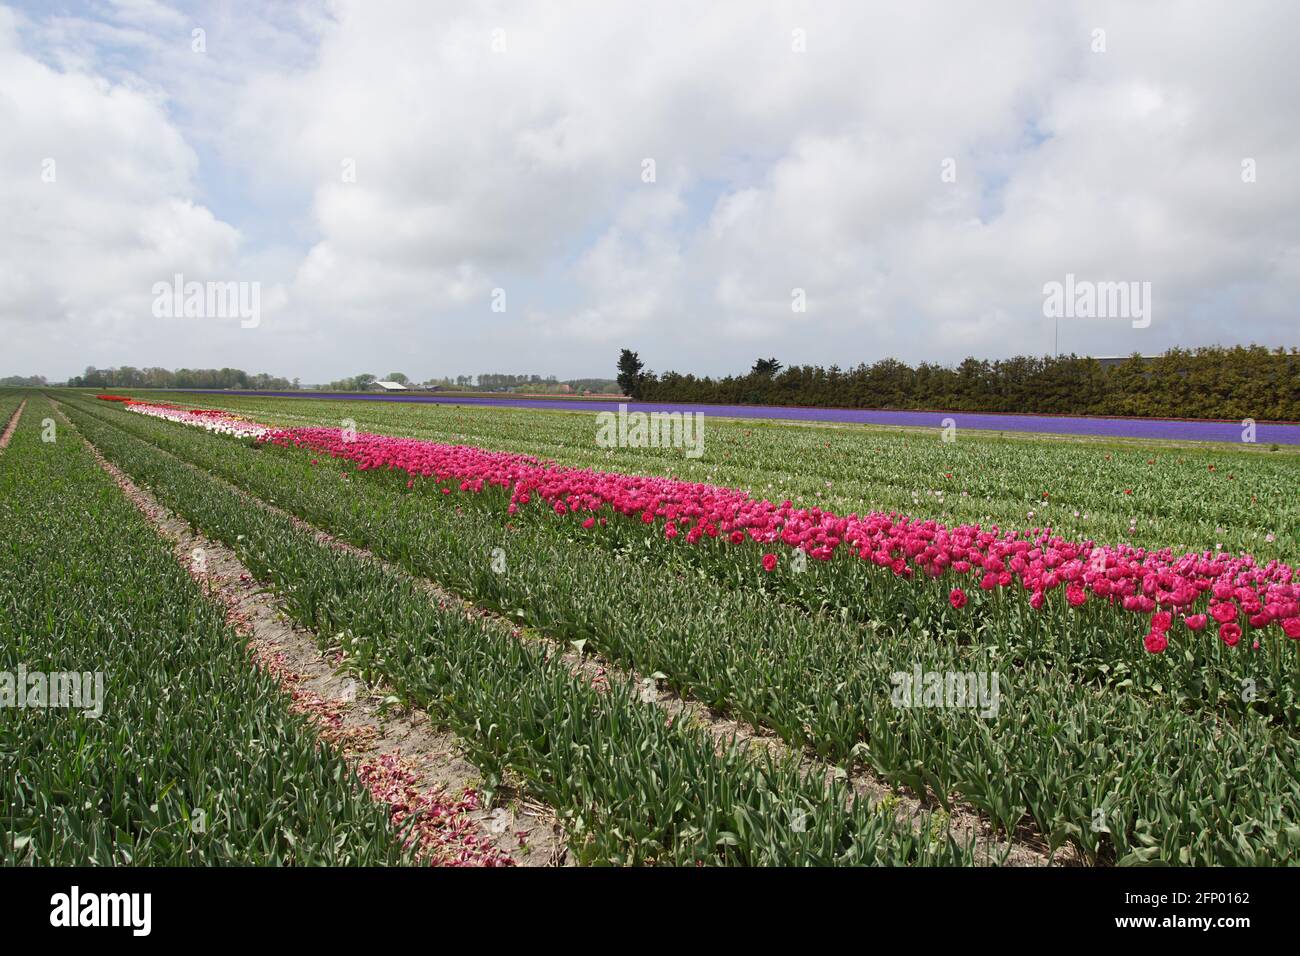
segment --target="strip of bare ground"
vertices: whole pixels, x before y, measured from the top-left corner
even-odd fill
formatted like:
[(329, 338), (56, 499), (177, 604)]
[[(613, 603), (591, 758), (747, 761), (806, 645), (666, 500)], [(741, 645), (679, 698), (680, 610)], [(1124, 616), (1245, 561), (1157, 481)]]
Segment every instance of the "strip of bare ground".
[[(439, 729), (422, 709), (395, 709), (384, 702), (393, 700), (392, 690), (380, 684), (366, 687), (343, 671), (340, 652), (322, 653), (312, 632), (291, 623), (280, 599), (260, 588), (230, 547), (198, 533), (106, 459), (91, 442), (78, 432), (94, 457), (159, 534), (172, 545), (175, 557), (211, 596), (227, 607), (227, 618), (246, 639), (254, 663), (275, 677), (292, 702), (291, 709), (305, 716), (322, 739), (341, 752), (376, 801), (386, 805), (396, 827), (411, 827), (408, 839), (421, 862), (446, 865), (493, 866), (554, 866), (568, 862), (564, 835), (554, 811), (507, 786), (498, 791), (499, 807), (487, 809), (474, 788), (482, 774), (462, 756), (463, 747), (454, 735)], [(58, 410), (61, 419), (76, 432), (75, 426)]]
[[(722, 747), (734, 741), (749, 749), (769, 752), (778, 758), (795, 754), (804, 773), (830, 781), (843, 772), (807, 752), (797, 752), (769, 728), (757, 727), (682, 696), (651, 679), (593, 654), (584, 654), (531, 628), (521, 628), (503, 616), (480, 606), (432, 580), (413, 575), (405, 569), (333, 535), (238, 486), (154, 445), (159, 453), (214, 480), (254, 504), (284, 518), (325, 545), (366, 559), (407, 577), (438, 600), (442, 608), (461, 606), (467, 617), (507, 632), (517, 639), (542, 642), (575, 672), (583, 675), (595, 686), (607, 686), (611, 680), (637, 685), (643, 700), (658, 705), (675, 719), (684, 719), (708, 732)], [(1079, 865), (1085, 863), (1075, 847), (1066, 846), (1051, 853), (1043, 836), (1027, 824), (1019, 828), (1010, 841), (996, 832), (974, 808), (956, 803), (949, 814), (950, 831), (957, 841), (973, 840), (978, 862), (1018, 866)], [(874, 806), (883, 802), (892, 804), (895, 818), (912, 826), (918, 833), (924, 825), (924, 814), (938, 805), (932, 797), (894, 789), (866, 770), (856, 769), (846, 777), (853, 791)]]
[(4, 431), (0, 436), (0, 450), (3, 450), (9, 444), (16, 429), (22, 413), (27, 403), (27, 399), (23, 399), (11, 417)]

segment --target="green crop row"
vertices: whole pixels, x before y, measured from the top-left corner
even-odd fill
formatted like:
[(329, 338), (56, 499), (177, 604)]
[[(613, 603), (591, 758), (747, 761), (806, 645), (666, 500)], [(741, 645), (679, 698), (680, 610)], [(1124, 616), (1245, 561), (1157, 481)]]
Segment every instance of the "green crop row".
[(119, 428), (76, 403), (69, 414), (103, 453), (205, 532), (231, 544), (251, 571), (283, 594), (294, 618), (347, 649), (351, 666), (365, 679), (382, 677), (409, 701), (424, 707), (464, 738), (470, 759), (494, 781), (510, 770), (565, 816), (577, 857), (586, 863), (883, 864), (972, 862), (971, 852), (927, 824), (919, 834), (887, 813), (849, 797), (846, 785), (805, 778), (791, 761), (754, 760), (735, 747), (722, 748), (703, 730), (665, 720), (664, 711), (640, 700), (636, 689), (620, 683), (605, 689), (592, 687), (541, 646), (467, 620), (457, 609), (444, 609), (406, 575), (385, 570), (379, 563), (318, 544), (313, 536)]
[[(328, 459), (313, 468), (306, 452), (249, 445), (124, 412), (94, 408), (113, 422), (373, 552), (561, 638), (586, 641), (609, 657), (645, 672), (661, 671), (682, 691), (777, 731), (789, 741), (841, 762), (862, 761), (894, 784), (961, 797), (1008, 830), (1028, 815), (1054, 843), (1073, 842), (1089, 855), (1113, 851), (1126, 862), (1267, 863), (1294, 859), (1300, 851), (1300, 831), (1292, 815), (1299, 791), (1295, 739), (1273, 729), (1262, 714), (1247, 707), (1236, 720), (1180, 709), (1186, 702), (1162, 695), (1159, 672), (1191, 667), (1171, 654), (1103, 665), (1130, 676), (1098, 683), (1022, 640), (1027, 625), (1008, 610), (984, 617), (975, 634), (945, 621), (941, 596), (924, 593), (905, 627), (874, 631), (826, 614), (811, 614), (664, 560), (664, 542), (647, 540), (612, 552), (590, 544), (571, 520), (511, 520), (474, 506), (471, 496), (407, 493), (391, 474), (359, 473)], [(893, 707), (892, 676), (919, 667), (926, 673), (997, 673), (1002, 703), (987, 721), (965, 709)], [(505, 573), (491, 555), (502, 548)]]
[(6, 865), (398, 864), (408, 860), (383, 808), (373, 803), (339, 756), (320, 746), (303, 719), (293, 715), (275, 681), (255, 669), (219, 605), (208, 599), (113, 481), (98, 467), (81, 441), (63, 427), (53, 442), (42, 441), (43, 421), (54, 414), (48, 403), (33, 397), (0, 464), (0, 760), (0, 791), (3, 795), (0, 859)]
[(24, 393), (6, 389), (0, 389), (0, 436), (5, 431), (13, 415), (26, 397)]

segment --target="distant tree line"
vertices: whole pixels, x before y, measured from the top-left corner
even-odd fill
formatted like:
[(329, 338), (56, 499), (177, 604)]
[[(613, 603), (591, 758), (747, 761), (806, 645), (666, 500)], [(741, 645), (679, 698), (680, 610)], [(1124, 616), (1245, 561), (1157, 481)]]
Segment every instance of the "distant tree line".
[(616, 381), (612, 379), (591, 378), (569, 379), (567, 383), (577, 391), (589, 391), (599, 394), (618, 394), (618, 387)]
[(427, 384), (448, 388), (454, 388), (468, 390), (503, 390), (528, 386), (557, 385), (558, 381), (555, 375), (486, 373), (476, 375), (462, 375), (431, 378)]
[(760, 359), (747, 374), (715, 379), (670, 371), (661, 375), (644, 370), (636, 353), (624, 349), (619, 360), (619, 382), (626, 394), (645, 400), (747, 404), (953, 410), (959, 411), (1274, 420), (1300, 420), (1300, 348), (1235, 347), (1174, 348), (1155, 359), (1135, 355), (1115, 363), (1074, 355), (1053, 358), (1021, 356), (995, 362), (970, 358), (953, 367), (923, 362), (915, 366), (890, 358), (849, 368), (809, 366), (782, 367), (775, 359)]
[(488, 389), (496, 389), (511, 388), (526, 385), (557, 384), (557, 378), (553, 375), (544, 377), (536, 374), (520, 375), (489, 373), (481, 373), (477, 376), (479, 388)]
[(565, 385), (578, 392), (585, 391), (613, 393), (617, 391), (614, 380), (591, 378), (560, 380), (554, 375), (485, 373), (475, 375), (461, 375), (430, 379), (428, 384), (445, 388), (469, 391), (525, 391), (552, 392)]
[(38, 376), (9, 376), (0, 378), (0, 386), (35, 387), (41, 387), (47, 385), (46, 377), (37, 375)]
[(291, 381), (264, 373), (250, 374), (240, 369), (178, 369), (174, 371), (156, 367), (142, 369), (128, 366), (99, 369), (88, 365), (83, 375), (70, 378), (67, 384), (71, 387), (123, 388), (142, 387), (184, 389), (192, 388), (271, 390), (281, 391), (299, 388), (299, 379)]
[(323, 386), (326, 391), (367, 391), (373, 383), (378, 380), (374, 374), (364, 373), (354, 376), (329, 382)]
[(431, 387), (469, 391), (488, 391), (535, 390), (539, 392), (557, 392), (567, 384), (572, 390), (614, 393), (617, 389), (614, 381), (607, 379), (576, 379), (560, 382), (555, 375), (483, 373), (476, 375), (434, 377), (422, 383), (413, 383), (405, 373), (391, 372), (381, 380), (369, 372), (326, 383), (325, 388), (331, 391), (367, 391), (377, 381), (392, 381), (416, 389)]

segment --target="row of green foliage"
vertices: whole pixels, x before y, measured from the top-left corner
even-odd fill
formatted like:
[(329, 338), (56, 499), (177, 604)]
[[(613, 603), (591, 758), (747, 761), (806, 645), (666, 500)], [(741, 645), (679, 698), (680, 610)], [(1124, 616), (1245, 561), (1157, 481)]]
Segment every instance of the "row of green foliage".
[(15, 390), (0, 390), (0, 435), (3, 434), (24, 398), (28, 397), (26, 393)]

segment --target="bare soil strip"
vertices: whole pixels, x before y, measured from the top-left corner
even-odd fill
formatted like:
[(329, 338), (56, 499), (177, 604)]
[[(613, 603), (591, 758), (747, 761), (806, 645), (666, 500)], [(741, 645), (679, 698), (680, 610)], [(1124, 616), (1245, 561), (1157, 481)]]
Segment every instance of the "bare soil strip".
[(414, 825), (410, 837), (422, 862), (447, 865), (494, 866), (564, 866), (568, 854), (563, 832), (553, 811), (509, 788), (498, 792), (500, 806), (485, 808), (475, 788), (482, 774), (461, 756), (462, 748), (456, 736), (439, 729), (423, 710), (394, 708), (392, 690), (382, 685), (365, 686), (345, 672), (342, 651), (321, 652), (312, 632), (291, 623), (279, 598), (261, 589), (231, 549), (216, 540), (192, 532), (188, 525), (106, 459), (81, 435), (98, 462), (162, 537), (172, 545), (177, 560), (227, 609), (227, 619), (246, 637), (253, 662), (276, 678), (293, 702), (290, 708), (306, 716), (321, 738), (343, 753), (375, 800), (387, 805), (396, 826)]
[(13, 435), (16, 430), (21, 415), (27, 403), (25, 398), (15, 410), (4, 431), (0, 436), (0, 450), (3, 450), (10, 442)]
[[(205, 471), (159, 447), (158, 452), (217, 481), (251, 502), (288, 520), (322, 544), (370, 560), (412, 580), (438, 600), (442, 608), (461, 606), (467, 617), (508, 632), (517, 639), (541, 642), (596, 688), (615, 682), (635, 684), (644, 702), (656, 704), (675, 719), (683, 719), (707, 731), (723, 747), (731, 742), (781, 758), (794, 752), (774, 731), (734, 719), (660, 685), (657, 681), (589, 653), (584, 653), (529, 628), (521, 628), (510, 620), (447, 589), (434, 580), (418, 577), (393, 563), (345, 541), (268, 502), (217, 475)], [(1085, 863), (1076, 850), (1068, 846), (1051, 853), (1044, 838), (1031, 827), (1022, 826), (1011, 841), (996, 833), (974, 808), (955, 805), (948, 816), (950, 830), (956, 841), (974, 840), (978, 862), (1015, 866), (1077, 866)], [(869, 772), (856, 770), (846, 778), (855, 793), (875, 804), (892, 805), (895, 817), (921, 831), (924, 814), (938, 808), (936, 801), (892, 788)], [(807, 775), (822, 775), (829, 782), (844, 772), (809, 754), (798, 753), (800, 767)]]

